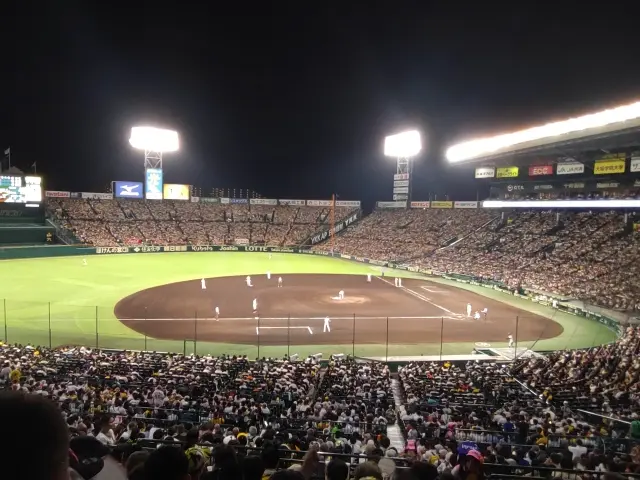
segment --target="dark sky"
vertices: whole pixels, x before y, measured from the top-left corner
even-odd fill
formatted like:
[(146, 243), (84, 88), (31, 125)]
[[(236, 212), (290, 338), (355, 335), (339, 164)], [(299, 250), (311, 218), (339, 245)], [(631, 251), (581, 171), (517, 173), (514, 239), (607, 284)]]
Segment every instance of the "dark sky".
[(390, 200), (395, 163), (382, 157), (383, 136), (407, 126), (420, 128), (426, 135), (426, 151), (416, 160), (415, 199), (427, 199), (429, 191), (462, 200), (475, 198), (476, 185), (470, 168), (447, 167), (442, 159), (445, 145), (478, 134), (500, 132), (640, 99), (640, 35), (632, 2), (574, 2), (348, 1), (308, 1), (214, 2), (49, 0), (38, 2), (24, 0), (3, 5), (1, 26), (2, 80), (0, 143), (12, 147), (13, 161), (25, 170), (35, 161), (49, 188), (77, 191), (103, 191), (110, 180), (143, 180), (142, 155), (128, 147), (129, 127), (148, 121), (180, 131), (183, 149), (165, 158), (165, 183), (192, 183), (204, 188), (219, 187), (252, 188), (271, 198), (325, 198), (337, 191), (343, 199)]

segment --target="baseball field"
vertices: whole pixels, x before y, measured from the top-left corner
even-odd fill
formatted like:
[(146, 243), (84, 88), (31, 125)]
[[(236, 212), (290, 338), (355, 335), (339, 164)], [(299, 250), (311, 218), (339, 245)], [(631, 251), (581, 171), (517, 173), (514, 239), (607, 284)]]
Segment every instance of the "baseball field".
[[(587, 347), (611, 341), (615, 335), (604, 325), (485, 288), (450, 282), (331, 257), (278, 253), (207, 252), (88, 256), (86, 266), (80, 257), (62, 257), (1, 261), (4, 274), (0, 296), (0, 337), (11, 343), (42, 345), (78, 345), (205, 354), (240, 354), (268, 356), (345, 353), (371, 357), (468, 354), (479, 341), (505, 348), (510, 334), (519, 346), (540, 350)], [(479, 319), (467, 317), (467, 303), (475, 311), (487, 310)], [(402, 287), (395, 286), (395, 277), (402, 277)], [(344, 291), (344, 299), (338, 299), (339, 290)]]

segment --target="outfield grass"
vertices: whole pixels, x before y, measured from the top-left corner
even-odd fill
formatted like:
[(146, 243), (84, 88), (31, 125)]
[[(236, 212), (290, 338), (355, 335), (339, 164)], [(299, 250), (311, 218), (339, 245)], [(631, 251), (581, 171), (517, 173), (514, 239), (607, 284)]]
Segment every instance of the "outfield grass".
[[(271, 260), (266, 253), (209, 252), (89, 256), (87, 266), (83, 266), (80, 257), (62, 257), (3, 261), (2, 310), (0, 314), (0, 337), (11, 343), (28, 343), (44, 345), (82, 344), (104, 348), (121, 348), (210, 354), (229, 353), (257, 356), (258, 346), (158, 340), (147, 338), (129, 329), (114, 317), (113, 308), (119, 299), (143, 289), (164, 284), (205, 277), (264, 274), (269, 269), (272, 273), (367, 274), (381, 269), (373, 266), (329, 257), (291, 254), (273, 254)], [(572, 316), (491, 290), (452, 282), (452, 286), (473, 290), (480, 294), (493, 297), (506, 303), (519, 302), (516, 306), (552, 318), (563, 325), (565, 332), (559, 337), (538, 342), (534, 347), (539, 350), (583, 347), (610, 341), (615, 337), (610, 330), (596, 322)], [(305, 355), (311, 353), (354, 353), (361, 356), (435, 355), (440, 352), (439, 344), (409, 345), (358, 345), (356, 336), (356, 345), (308, 346), (292, 346), (290, 352)], [(442, 354), (471, 353), (473, 343), (448, 343), (443, 346)], [(279, 356), (287, 353), (287, 347), (262, 347), (259, 355)], [(397, 272), (398, 275), (414, 276), (407, 272)]]

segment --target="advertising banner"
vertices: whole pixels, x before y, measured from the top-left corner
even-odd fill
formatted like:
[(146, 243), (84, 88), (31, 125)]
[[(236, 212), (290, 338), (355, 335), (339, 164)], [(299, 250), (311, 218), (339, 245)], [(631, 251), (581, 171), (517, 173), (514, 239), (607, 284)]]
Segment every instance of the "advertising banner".
[(533, 190), (538, 192), (551, 191), (555, 190), (555, 186), (552, 184), (538, 184), (534, 185)]
[(475, 178), (494, 178), (495, 176), (495, 168), (493, 167), (477, 167), (475, 170)]
[(635, 188), (640, 188), (640, 180), (635, 180), (633, 186)]
[(409, 181), (405, 180), (401, 180), (399, 181), (394, 181), (394, 187), (408, 187), (409, 185)]
[(306, 203), (307, 207), (308, 206), (330, 207), (332, 204), (332, 200), (307, 200)]
[(556, 175), (579, 174), (583, 174), (585, 168), (583, 163), (577, 162), (567, 162), (565, 163), (558, 163), (556, 170)]
[(157, 200), (161, 200), (163, 195), (163, 173), (162, 169), (150, 169), (145, 170), (146, 194), (146, 199)]
[(563, 184), (564, 189), (575, 190), (581, 190), (585, 189), (587, 183), (583, 182), (570, 182), (572, 183), (567, 183)]
[(189, 201), (190, 195), (190, 186), (181, 184), (164, 184), (163, 191), (164, 199), (170, 200), (174, 200)]
[(315, 235), (311, 239), (311, 245), (314, 245), (328, 238), (331, 231), (334, 231), (334, 234), (336, 234), (356, 221), (359, 217), (359, 212), (355, 213), (344, 220), (339, 222), (333, 227), (329, 229)]
[(113, 199), (113, 194), (109, 193), (103, 193), (85, 192), (81, 192), (80, 194), (82, 199), (90, 199), (105, 200), (109, 200)]
[(281, 205), (299, 206), (303, 206), (307, 203), (306, 202), (305, 200), (299, 200), (283, 199), (279, 199), (278, 202)]
[(247, 204), (249, 203), (248, 199), (244, 198), (233, 198), (231, 199), (230, 200), (231, 204)]
[(439, 209), (446, 209), (453, 208), (453, 202), (451, 201), (431, 201), (430, 204), (431, 208)]
[(640, 172), (640, 152), (633, 152), (631, 155), (630, 168), (630, 172)]
[(525, 186), (521, 184), (508, 184), (506, 188), (507, 192), (524, 192), (525, 190)]
[(478, 202), (474, 201), (458, 201), (454, 202), (454, 208), (459, 209), (473, 209), (478, 208)]
[(533, 166), (529, 166), (529, 176), (553, 175), (553, 165), (537, 165)]
[(116, 198), (136, 198), (140, 199), (144, 198), (143, 193), (143, 186), (142, 182), (136, 182), (114, 181), (114, 192)]
[(396, 187), (393, 189), (393, 193), (398, 194), (408, 194), (409, 188), (407, 187)]
[(595, 162), (594, 169), (594, 175), (620, 174), (625, 172), (625, 160), (617, 159), (619, 160), (600, 160)]
[(497, 168), (497, 178), (514, 178), (518, 177), (519, 171), (519, 167), (513, 166), (511, 167), (505, 167)]
[(277, 199), (250, 199), (249, 203), (251, 204), (258, 205), (277, 205)]
[(385, 201), (378, 201), (376, 204), (377, 208), (385, 209), (386, 208), (406, 208), (407, 206), (407, 202), (405, 201), (391, 201), (393, 202)]
[(70, 198), (81, 198), (81, 196), (80, 192), (72, 192), (69, 194)]
[(194, 203), (199, 203), (200, 201), (200, 197), (196, 197), (192, 196), (191, 198), (191, 202)]
[(199, 197), (200, 204), (201, 203), (208, 203), (217, 204), (221, 203), (221, 199), (219, 198)]
[(430, 208), (430, 202), (428, 201), (411, 201), (410, 204), (410, 208)]
[(361, 206), (361, 202), (359, 201), (338, 200), (337, 202), (336, 200), (336, 206), (341, 207), (355, 207), (359, 208)]
[(409, 174), (407, 173), (403, 173), (405, 174), (394, 174), (394, 181), (403, 180), (409, 180)]
[(223, 197), (219, 199), (221, 204), (230, 204), (230, 199), (226, 197)]
[(611, 181), (612, 182), (597, 182), (596, 184), (596, 188), (599, 189), (615, 189), (620, 188), (621, 184), (619, 182), (615, 182)]
[(52, 198), (69, 198), (70, 196), (70, 192), (66, 191), (45, 191), (45, 197)]
[(393, 194), (392, 199), (393, 197), (393, 201), (404, 201), (408, 200), (408, 194)]

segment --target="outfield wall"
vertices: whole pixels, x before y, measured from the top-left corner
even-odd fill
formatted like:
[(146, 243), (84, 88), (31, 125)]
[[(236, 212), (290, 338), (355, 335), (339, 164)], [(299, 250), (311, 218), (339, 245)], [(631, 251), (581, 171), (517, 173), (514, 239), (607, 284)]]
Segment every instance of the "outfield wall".
[(588, 305), (581, 307), (569, 302), (549, 296), (540, 295), (526, 290), (515, 291), (501, 282), (481, 279), (464, 275), (422, 270), (405, 265), (362, 257), (358, 257), (337, 253), (313, 251), (308, 249), (261, 246), (189, 245), (183, 246), (138, 246), (116, 247), (60, 246), (45, 246), (11, 247), (0, 248), (0, 260), (49, 257), (103, 255), (144, 254), (178, 252), (241, 252), (264, 253), (288, 253), (318, 255), (344, 259), (378, 266), (408, 271), (422, 275), (443, 278), (461, 283), (488, 288), (510, 295), (555, 308), (560, 311), (593, 320), (603, 324), (619, 336), (623, 333), (625, 323), (604, 313), (606, 310), (595, 311)]

